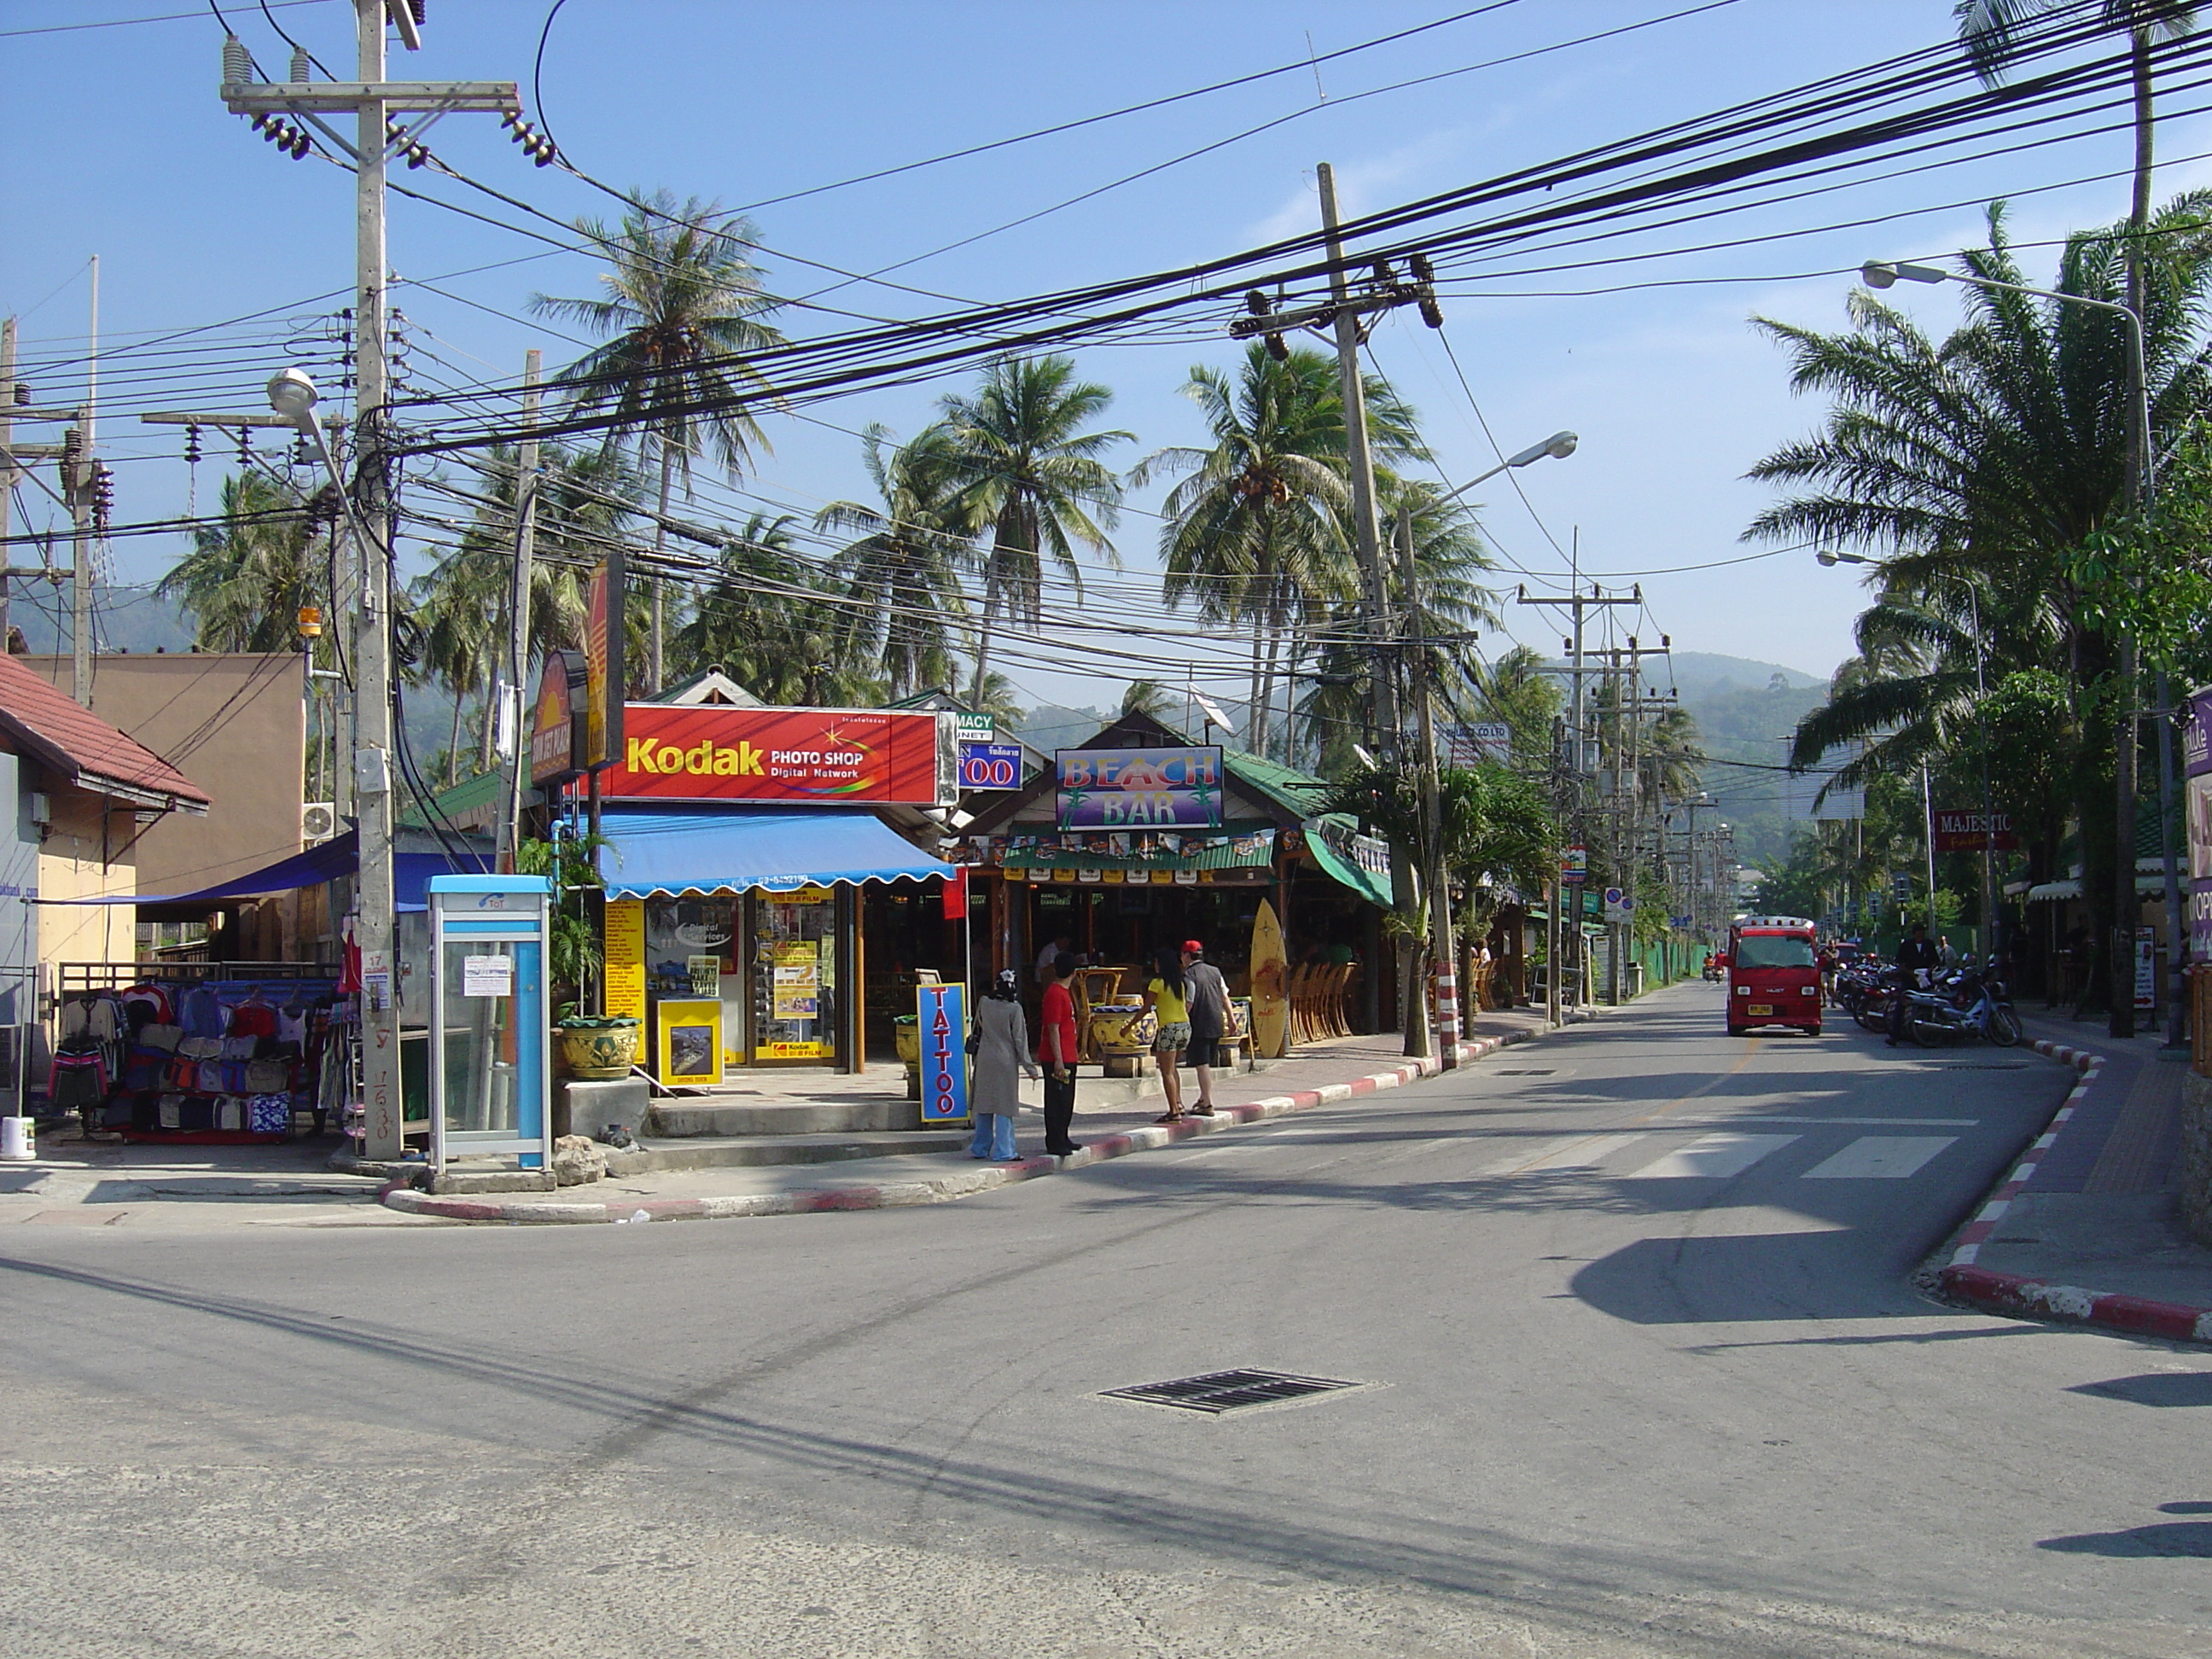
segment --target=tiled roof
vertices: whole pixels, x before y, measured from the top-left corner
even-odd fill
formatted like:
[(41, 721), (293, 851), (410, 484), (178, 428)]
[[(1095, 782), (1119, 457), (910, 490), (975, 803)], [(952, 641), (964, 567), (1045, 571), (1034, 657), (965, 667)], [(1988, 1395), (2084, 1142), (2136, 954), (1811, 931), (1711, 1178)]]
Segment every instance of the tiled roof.
[(166, 762), (22, 665), (0, 654), (0, 727), (30, 757), (84, 788), (171, 809), (204, 812), (210, 797)]

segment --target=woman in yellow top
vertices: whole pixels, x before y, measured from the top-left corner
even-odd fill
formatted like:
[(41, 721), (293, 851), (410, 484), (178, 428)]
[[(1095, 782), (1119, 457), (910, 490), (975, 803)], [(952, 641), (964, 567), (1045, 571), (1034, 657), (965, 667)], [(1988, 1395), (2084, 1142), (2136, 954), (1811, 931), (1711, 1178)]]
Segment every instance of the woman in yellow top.
[(1146, 984), (1143, 998), (1146, 1007), (1157, 1015), (1158, 1024), (1152, 1050), (1169, 1110), (1155, 1121), (1164, 1124), (1180, 1122), (1185, 1116), (1181, 1097), (1179, 1069), (1182, 1054), (1190, 1043), (1191, 1030), (1181, 957), (1174, 950), (1163, 948), (1155, 954), (1155, 975)]

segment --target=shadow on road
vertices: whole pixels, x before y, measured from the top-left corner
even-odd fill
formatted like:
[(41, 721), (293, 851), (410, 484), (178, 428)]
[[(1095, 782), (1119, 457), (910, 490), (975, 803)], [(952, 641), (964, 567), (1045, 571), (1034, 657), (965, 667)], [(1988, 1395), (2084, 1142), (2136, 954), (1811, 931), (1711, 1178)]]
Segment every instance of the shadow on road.
[[(2096, 1555), (2117, 1559), (2212, 1559), (2212, 1520), (2154, 1523), (2116, 1532), (2069, 1535), (2041, 1540), (2036, 1547), (2054, 1553)], [(2200, 1515), (2212, 1512), (2212, 1503), (2191, 1501), (2160, 1504), (2160, 1513)]]
[(2212, 1407), (2212, 1370), (2146, 1374), (2075, 1386), (2068, 1391), (2157, 1407)]

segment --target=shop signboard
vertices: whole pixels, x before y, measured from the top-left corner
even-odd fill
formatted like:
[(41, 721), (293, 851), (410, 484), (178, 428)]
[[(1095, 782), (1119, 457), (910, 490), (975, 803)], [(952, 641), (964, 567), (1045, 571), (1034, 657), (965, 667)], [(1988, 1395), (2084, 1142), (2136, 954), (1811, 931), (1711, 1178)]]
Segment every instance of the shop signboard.
[(609, 900), (604, 905), (603, 1000), (607, 1017), (628, 1017), (642, 1022), (647, 1014), (645, 903), (641, 899)]
[(2008, 813), (1940, 810), (1936, 812), (1935, 851), (1939, 854), (1982, 851), (1985, 846), (1991, 851), (2016, 851), (2020, 843)]
[(963, 743), (991, 743), (996, 738), (995, 720), (991, 715), (955, 710), (955, 727), (958, 740)]
[(608, 798), (692, 801), (940, 805), (956, 798), (951, 715), (930, 712), (631, 704), (624, 712), (623, 750), (603, 778), (603, 792)]
[(2192, 691), (2188, 700), (2189, 715), (2180, 728), (2185, 774), (2185, 820), (2189, 866), (2189, 927), (2191, 959), (2199, 963), (2212, 959), (2212, 688)]
[(623, 624), (625, 575), (623, 555), (617, 550), (593, 568), (587, 587), (585, 628), (586, 686), (583, 753), (575, 757), (580, 769), (598, 769), (620, 759), (624, 745), (626, 682)]
[(921, 1052), (921, 1114), (924, 1125), (965, 1123), (969, 1119), (964, 985), (954, 984), (917, 987), (917, 1009)]
[(1560, 879), (1563, 884), (1577, 886), (1585, 881), (1587, 874), (1587, 848), (1582, 845), (1572, 845), (1567, 848), (1562, 859), (1560, 868)]
[(960, 746), (960, 786), (963, 791), (1012, 790), (1019, 787), (1023, 780), (1023, 751), (1019, 744), (1000, 744), (994, 743), (963, 741)]
[(1445, 725), (1438, 731), (1444, 745), (1444, 763), (1456, 769), (1469, 769), (1484, 762), (1504, 763), (1510, 761), (1512, 736), (1510, 726), (1503, 721)]
[(1222, 750), (1218, 746), (1057, 750), (1058, 829), (1216, 829), (1223, 823)]
[(532, 726), (529, 774), (531, 787), (543, 787), (565, 781), (583, 769), (579, 757), (586, 746), (579, 717), (586, 711), (589, 672), (584, 656), (573, 651), (556, 650), (547, 653), (543, 663)]
[(2134, 943), (2134, 1006), (2138, 1013), (2154, 1012), (2156, 1006), (2156, 936), (2152, 929), (2139, 929), (2136, 933)]

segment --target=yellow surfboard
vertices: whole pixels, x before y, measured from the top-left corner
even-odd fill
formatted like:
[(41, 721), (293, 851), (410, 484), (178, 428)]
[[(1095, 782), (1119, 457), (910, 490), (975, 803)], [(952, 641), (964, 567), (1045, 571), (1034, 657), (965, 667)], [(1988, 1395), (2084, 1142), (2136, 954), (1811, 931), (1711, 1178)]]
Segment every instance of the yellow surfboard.
[(1262, 899), (1253, 924), (1249, 956), (1249, 982), (1253, 1018), (1254, 1054), (1259, 1058), (1281, 1058), (1289, 1054), (1290, 1006), (1287, 992), (1288, 965), (1284, 932), (1270, 902)]

